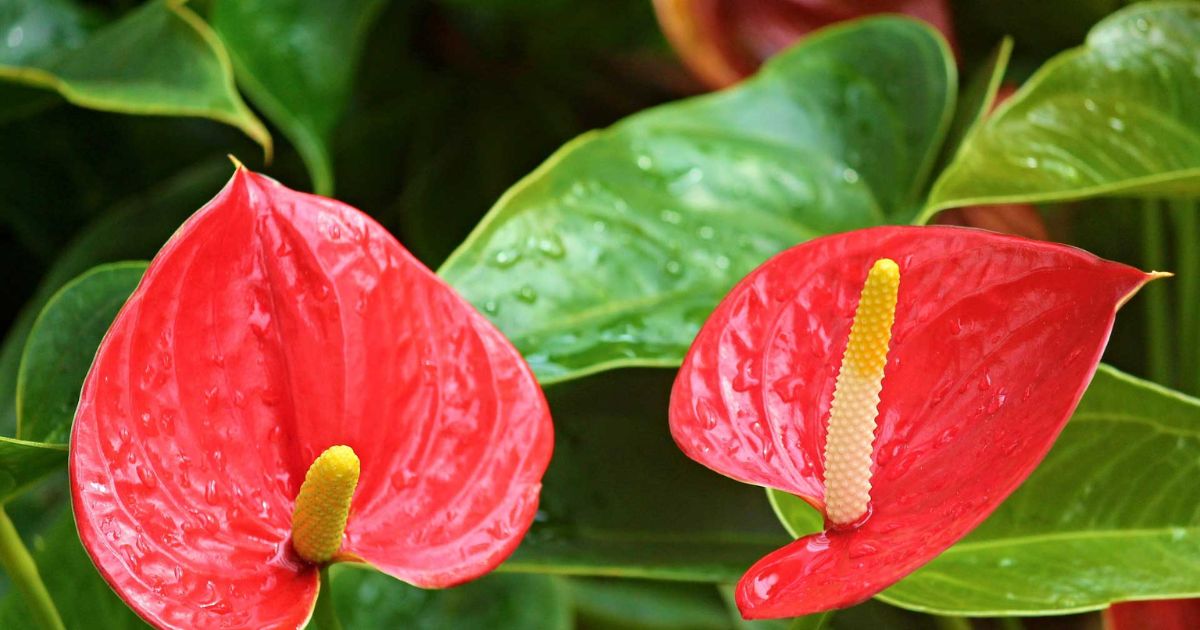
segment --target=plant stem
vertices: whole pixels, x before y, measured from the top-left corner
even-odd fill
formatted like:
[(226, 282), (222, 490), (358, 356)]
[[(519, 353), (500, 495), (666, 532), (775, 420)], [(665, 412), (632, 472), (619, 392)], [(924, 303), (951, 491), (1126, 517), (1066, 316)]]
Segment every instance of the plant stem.
[[(1151, 283), (1145, 290), (1146, 318), (1149, 373), (1150, 379), (1164, 385), (1170, 385), (1171, 369), (1170, 343), (1168, 337), (1170, 328), (1166, 287), (1158, 283)], [(1144, 263), (1150, 270), (1161, 270), (1165, 262), (1164, 257), (1163, 219), (1157, 200), (1145, 199), (1143, 203), (1143, 230), (1142, 251)]]
[(49, 630), (63, 630), (64, 626), (60, 616), (42, 580), (37, 567), (33, 559), (12, 522), (0, 504), (0, 562), (21, 594), (29, 609), (35, 626)]
[(332, 584), (329, 573), (329, 566), (320, 569), (320, 586), (311, 626), (318, 630), (343, 630), (337, 615), (333, 600)]
[(1171, 207), (1172, 216), (1175, 226), (1179, 296), (1177, 322), (1180, 339), (1180, 364), (1179, 375), (1184, 391), (1193, 394), (1200, 394), (1200, 310), (1200, 238), (1200, 207), (1194, 199), (1180, 199), (1172, 202)]

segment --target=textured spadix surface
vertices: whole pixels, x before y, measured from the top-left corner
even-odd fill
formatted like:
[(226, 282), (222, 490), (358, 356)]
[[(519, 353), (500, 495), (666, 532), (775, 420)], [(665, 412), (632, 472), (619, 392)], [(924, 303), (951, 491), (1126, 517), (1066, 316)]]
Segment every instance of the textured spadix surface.
[(783, 252), (750, 274), (728, 295), (702, 329), (681, 370), (672, 393), (670, 416), (674, 439), (690, 457), (731, 478), (791, 492), (824, 511), (823, 449), (835, 380), (864, 277), (874, 261), (886, 257), (898, 262), (902, 278), (878, 411), (869, 517), (860, 528), (822, 532), (804, 537), (759, 561), (742, 579), (736, 595), (742, 613), (751, 618), (795, 616), (848, 605), (870, 597), (933, 558), (977, 525), (1030, 473), (1051, 446), (1089, 382), (1108, 337), (1117, 307), (1152, 276), (1069, 247), (963, 228), (888, 227), (863, 230), (818, 239)]
[(535, 514), (540, 481), (552, 449), (551, 425), (543, 397), (525, 363), (498, 331), (408, 253), (379, 225), (353, 208), (334, 201), (288, 190), (272, 180), (240, 169), (225, 190), (181, 227), (152, 263), (103, 342), (85, 382), (71, 440), (70, 471), (75, 514), (84, 546), (112, 588), (149, 622), (166, 627), (300, 627), (310, 614), (317, 586), (317, 571), (294, 554), (290, 542), (293, 502), (310, 464), (330, 445), (345, 444), (362, 460), (342, 549), (414, 585), (437, 587), (463, 582), (492, 569), (514, 549)]

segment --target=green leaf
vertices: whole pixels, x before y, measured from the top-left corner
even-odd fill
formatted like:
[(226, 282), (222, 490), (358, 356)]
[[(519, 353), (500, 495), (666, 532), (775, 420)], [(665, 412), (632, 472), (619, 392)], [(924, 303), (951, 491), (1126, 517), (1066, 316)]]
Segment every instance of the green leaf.
[(730, 619), (720, 596), (712, 585), (648, 580), (576, 578), (569, 581), (577, 621), (581, 627), (591, 630), (730, 630)]
[(543, 480), (539, 514), (522, 544), (501, 568), (510, 571), (720, 582), (735, 582), (753, 562), (790, 541), (756, 488), (716, 475), (688, 459), (673, 443), (665, 417), (673, 373), (663, 370), (624, 370), (559, 386), (546, 391), (555, 420), (555, 455)]
[(1007, 37), (1002, 39), (987, 61), (973, 74), (965, 87), (942, 150), (939, 166), (944, 167), (949, 160), (961, 147), (966, 138), (977, 130), (993, 107), (1000, 87), (1005, 76), (1012, 54), (1013, 40)]
[(30, 332), (18, 373), (17, 390), (17, 436), (23, 439), (59, 444), (67, 443), (83, 381), (98, 347), (114, 318), (140, 280), (147, 266), (145, 262), (125, 262), (95, 267), (66, 285), (46, 304)]
[(809, 238), (885, 222), (911, 220), (951, 114), (956, 82), (951, 57), (938, 33), (915, 21), (886, 16), (823, 31), (769, 63), (758, 76), (735, 89), (653, 109), (571, 142), (506, 194), (440, 271), (444, 277), (500, 327), (522, 352), (543, 382), (562, 380), (617, 366), (669, 366), (678, 364), (702, 322), (734, 282), (775, 253)]
[[(35, 538), (30, 545), (41, 576), (61, 615), (66, 628), (103, 628), (107, 630), (140, 630), (148, 628), (117, 596), (97, 572), (79, 540), (70, 509), (64, 511), (43, 538)], [(11, 591), (0, 600), (0, 628), (30, 628), (29, 614), (19, 592)]]
[[(1200, 486), (1195, 483), (1196, 466), (1200, 460), (1200, 401), (1102, 365), (1071, 420), (1042, 464), (980, 527), (924, 567), (878, 596), (883, 601), (914, 610), (966, 616), (1058, 614), (1101, 609), (1116, 601), (1200, 597)], [(797, 531), (809, 530), (813, 522), (798, 498), (775, 493), (774, 501), (796, 511), (781, 511), (781, 516), (790, 515)]]
[[(72, 27), (58, 24), (48, 42), (65, 44), (50, 51), (44, 40), (36, 51), (0, 59), (0, 78), (56, 91), (69, 102), (93, 109), (132, 114), (205, 117), (235, 126), (261, 145), (269, 156), (272, 142), (266, 129), (242, 101), (234, 85), (232, 69), (222, 44), (208, 26), (179, 0), (159, 0), (137, 8), (119, 20), (95, 32), (83, 44), (71, 49), (79, 33)], [(16, 18), (44, 17), (43, 13), (18, 10)], [(64, 11), (50, 17), (62, 17), (60, 24), (70, 24), (70, 14)], [(0, 32), (13, 32), (0, 23)], [(28, 0), (18, 0), (18, 8)]]
[(407, 630), (440, 630), (446, 628), (468, 630), (571, 630), (572, 626), (570, 594), (560, 578), (538, 575), (493, 574), (454, 588), (439, 590), (421, 590), (374, 570), (345, 565), (335, 565), (332, 580), (335, 606), (343, 626), (349, 630), (358, 629), (403, 628)]
[(63, 444), (51, 444), (27, 441), (6, 437), (0, 437), (0, 503), (6, 502), (37, 481), (65, 466), (68, 458), (67, 446)]
[(333, 175), (329, 143), (347, 102), (365, 34), (383, 4), (382, 0), (345, 0), (333, 3), (323, 0), (217, 0), (211, 10), (212, 24), (228, 49), (240, 84), (254, 102), (289, 138), (306, 164), (317, 194), (333, 195)]
[(88, 269), (101, 263), (152, 257), (184, 220), (205, 203), (230, 175), (231, 167), (228, 161), (223, 158), (202, 163), (114, 206), (82, 229), (79, 235), (65, 248), (43, 278), (35, 294), (22, 309), (0, 345), (0, 429), (16, 430), (16, 387), (21, 356), (36, 318), (50, 298), (65, 284)]
[(4, 37), (0, 52), (0, 65), (15, 66), (36, 63), (54, 55), (61, 51), (80, 47), (99, 23), (98, 17), (69, 0), (5, 0), (0, 6), (0, 36)]
[(943, 209), (969, 205), (1067, 200), (1106, 195), (1200, 195), (1200, 79), (1193, 53), (1200, 45), (1200, 5), (1192, 2), (1138, 3), (1105, 19), (1092, 29), (1085, 45), (1060, 54), (1042, 68), (964, 144), (951, 166), (941, 175), (932, 192), (923, 219)]

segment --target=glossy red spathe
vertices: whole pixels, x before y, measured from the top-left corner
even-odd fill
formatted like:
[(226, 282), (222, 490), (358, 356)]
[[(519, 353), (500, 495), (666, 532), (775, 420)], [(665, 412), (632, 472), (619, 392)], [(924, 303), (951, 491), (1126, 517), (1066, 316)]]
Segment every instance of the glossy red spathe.
[(311, 613), (318, 587), (317, 568), (297, 558), (289, 543), (293, 502), (312, 460), (330, 445), (349, 445), (361, 460), (361, 474), (343, 539), (342, 557), (362, 560), (402, 580), (424, 587), (443, 587), (469, 580), (494, 568), (513, 551), (534, 517), (541, 480), (552, 450), (552, 430), (547, 405), (529, 369), (503, 335), (368, 217), (343, 203), (289, 190), (273, 180), (239, 168), (227, 188), (183, 225), (158, 255), (108, 332), (84, 385), (71, 439), (70, 472), (74, 510), (83, 544), (108, 583), (141, 616), (158, 627), (303, 627)]
[(965, 228), (941, 227), (881, 227), (816, 239), (779, 254), (746, 277), (715, 310), (688, 353), (671, 395), (670, 420), (674, 440), (693, 459), (732, 478), (796, 494), (824, 512), (823, 455), (831, 398), (856, 305), (868, 270), (876, 259), (891, 258), (900, 266), (900, 286), (875, 431), (870, 514), (859, 527), (826, 531), (802, 538), (762, 559), (745, 574), (737, 589), (737, 604), (747, 618), (790, 617), (847, 606), (869, 598), (939, 554), (981, 522), (1039, 463), (1068, 419), (1091, 378), (1107, 340), (1117, 308), (1153, 276), (1073, 248)]

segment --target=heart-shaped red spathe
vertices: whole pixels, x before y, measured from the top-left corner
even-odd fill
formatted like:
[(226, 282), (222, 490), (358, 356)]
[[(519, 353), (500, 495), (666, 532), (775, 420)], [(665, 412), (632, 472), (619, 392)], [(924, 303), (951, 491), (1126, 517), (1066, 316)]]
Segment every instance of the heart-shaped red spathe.
[(675, 442), (693, 459), (729, 477), (797, 494), (824, 512), (823, 455), (830, 405), (852, 318), (868, 270), (876, 259), (891, 258), (900, 265), (900, 286), (875, 431), (870, 517), (858, 528), (828, 530), (802, 538), (762, 559), (744, 575), (737, 589), (737, 604), (747, 618), (791, 617), (850, 605), (871, 597), (939, 554), (981, 522), (1037, 466), (1066, 422), (1090, 380), (1108, 338), (1117, 308), (1153, 276), (1066, 246), (954, 227), (881, 227), (816, 239), (779, 254), (746, 277), (715, 310), (689, 351), (671, 394), (670, 423)]
[(540, 484), (554, 444), (548, 408), (529, 368), (503, 335), (367, 216), (339, 202), (290, 190), (270, 179), (239, 168), (228, 187), (184, 224), (160, 252), (107, 334), (85, 382), (71, 438), (70, 471), (74, 510), (83, 544), (108, 583), (140, 616), (160, 627), (302, 627), (311, 614), (318, 586), (317, 569), (297, 558), (290, 544), (292, 506), (309, 465), (329, 445), (348, 444), (362, 462), (341, 552), (419, 587), (444, 587), (472, 579), (494, 568), (514, 550), (535, 515)]

